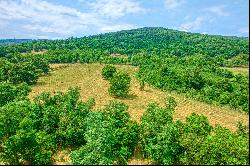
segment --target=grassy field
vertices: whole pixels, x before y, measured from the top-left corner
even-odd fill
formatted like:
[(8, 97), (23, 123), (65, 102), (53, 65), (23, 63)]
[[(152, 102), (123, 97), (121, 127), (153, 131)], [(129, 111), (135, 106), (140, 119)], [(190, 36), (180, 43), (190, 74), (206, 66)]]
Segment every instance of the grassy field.
[(231, 68), (227, 67), (223, 67), (223, 68), (228, 70), (236, 74), (242, 74), (249, 75), (249, 67), (233, 67)]
[[(134, 75), (138, 68), (132, 66), (116, 65), (118, 70), (127, 71), (132, 77), (132, 81), (130, 94), (127, 99), (115, 99), (109, 96), (108, 91), (109, 84), (106, 80), (102, 80), (101, 71), (104, 65), (98, 64), (54, 64), (50, 67), (54, 70), (49, 75), (40, 77), (37, 84), (32, 87), (32, 91), (29, 95), (30, 99), (36, 95), (44, 91), (51, 91), (49, 92), (61, 91), (65, 92), (70, 86), (78, 86), (81, 88), (80, 93), (81, 97), (84, 101), (91, 97), (95, 98), (96, 104), (95, 109), (101, 109), (112, 100), (117, 100), (128, 104), (131, 118), (139, 122), (140, 118), (150, 102), (156, 102), (163, 106), (167, 96), (171, 96), (175, 98), (177, 102), (177, 107), (175, 111), (174, 118), (184, 120), (187, 116), (193, 112), (206, 115), (212, 125), (219, 124), (232, 130), (235, 131), (236, 129), (237, 122), (240, 121), (247, 125), (249, 124), (248, 115), (247, 113), (236, 111), (226, 107), (222, 107), (214, 106), (187, 98), (181, 95), (171, 92), (166, 93), (146, 85), (144, 91), (139, 91), (139, 82), (136, 80)], [(61, 151), (53, 156), (54, 164), (56, 165), (71, 164), (69, 156), (69, 150), (61, 150)], [(148, 165), (153, 164), (149, 161), (143, 159), (139, 149), (136, 149), (135, 154), (128, 162), (129, 165)]]
[(235, 130), (238, 121), (248, 124), (249, 122), (247, 113), (236, 111), (231, 109), (227, 107), (222, 107), (210, 105), (202, 102), (196, 101), (178, 94), (171, 92), (166, 93), (146, 85), (144, 91), (139, 91), (139, 82), (135, 79), (134, 74), (137, 70), (137, 68), (132, 66), (120, 65), (115, 66), (120, 70), (127, 71), (132, 77), (132, 82), (130, 94), (128, 98), (124, 99), (115, 99), (108, 95), (108, 89), (109, 85), (108, 81), (102, 79), (101, 70), (104, 65), (100, 64), (66, 64), (68, 65), (60, 64), (56, 64), (51, 66), (54, 70), (47, 76), (40, 77), (37, 84), (33, 86), (32, 91), (29, 95), (30, 98), (44, 91), (51, 91), (49, 92), (61, 91), (65, 92), (70, 86), (78, 86), (81, 88), (80, 93), (83, 100), (87, 100), (90, 96), (91, 97), (95, 98), (96, 102), (95, 108), (98, 109), (102, 108), (112, 100), (117, 100), (128, 104), (129, 108), (129, 112), (132, 118), (133, 119), (139, 122), (140, 118), (147, 107), (148, 103), (152, 102), (156, 102), (163, 106), (165, 102), (165, 98), (168, 96), (171, 96), (175, 98), (177, 102), (177, 107), (175, 111), (174, 118), (184, 120), (190, 113), (195, 112), (199, 114), (203, 114), (208, 117), (208, 118), (212, 125), (219, 124), (232, 130)]

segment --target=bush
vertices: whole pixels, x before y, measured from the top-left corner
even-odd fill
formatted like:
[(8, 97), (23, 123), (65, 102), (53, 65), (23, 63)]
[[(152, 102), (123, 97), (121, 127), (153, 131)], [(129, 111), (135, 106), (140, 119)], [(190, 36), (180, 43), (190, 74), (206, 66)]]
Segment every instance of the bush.
[(81, 146), (86, 144), (84, 137), (86, 129), (85, 118), (90, 110), (95, 104), (94, 100), (90, 99), (86, 102), (81, 102), (78, 88), (70, 88), (67, 93), (58, 92), (53, 96), (49, 93), (43, 93), (36, 97), (33, 102), (29, 101), (28, 99), (9, 103), (0, 108), (0, 145), (1, 143), (0, 155), (4, 162), (8, 164), (24, 164), (25, 162), (29, 162), (33, 164), (50, 164), (51, 160), (52, 152), (54, 152), (58, 146), (62, 147), (69, 146), (73, 148)]
[(200, 162), (203, 166), (203, 164), (214, 165), (249, 165), (249, 138), (243, 137), (231, 132), (229, 129), (223, 128), (219, 126), (213, 130), (213, 133), (208, 136), (203, 143), (201, 149), (199, 149), (199, 154)]
[(110, 81), (110, 85), (111, 84), (109, 89), (108, 90), (110, 95), (116, 97), (126, 97), (128, 95), (130, 86), (131, 79), (129, 75), (127, 73), (119, 72), (117, 73), (115, 73), (113, 77)]
[(31, 88), (25, 83), (24, 83), (17, 85), (10, 84), (8, 83), (0, 82), (0, 107), (8, 103), (9, 102), (19, 99), (23, 98), (28, 95), (28, 94), (31, 90)]
[(228, 129), (218, 126), (214, 128), (210, 125), (207, 118), (202, 115), (198, 115), (193, 113), (186, 119), (186, 123), (179, 125), (181, 135), (180, 140), (180, 144), (182, 147), (182, 152), (178, 158), (178, 164), (187, 165), (248, 165), (249, 163), (249, 139), (247, 135), (243, 126), (239, 124), (239, 130), (236, 134), (232, 132)]
[(113, 102), (104, 109), (104, 112), (90, 112), (86, 120), (87, 129), (85, 137), (87, 144), (83, 146), (79, 149), (71, 153), (70, 156), (74, 164), (81, 165), (112, 165), (115, 163), (125, 165), (129, 157), (133, 154), (134, 149), (137, 142), (138, 132), (138, 125), (134, 122), (131, 121), (129, 115), (127, 111), (128, 108), (125, 104)]
[(51, 160), (52, 153), (53, 147), (55, 144), (51, 138), (43, 132), (38, 132), (35, 130), (30, 130), (21, 129), (23, 130), (18, 130), (17, 133), (9, 138), (4, 145), (5, 145), (5, 151), (3, 157), (9, 164), (22, 164), (26, 161), (30, 161), (33, 163), (31, 164), (39, 165), (43, 165), (50, 164)]
[(11, 70), (10, 69), (9, 76), (9, 81), (15, 84), (19, 84), (20, 83), (25, 82), (30, 85), (36, 83), (38, 79), (42, 72), (42, 70), (37, 68), (30, 62), (26, 62), (22, 63), (19, 63), (15, 64)]
[(140, 131), (141, 135), (140, 139), (143, 151), (143, 154), (145, 157), (153, 160), (159, 164), (169, 165), (174, 163), (178, 154), (180, 153), (181, 148), (179, 144), (179, 129), (177, 125), (173, 121), (173, 111), (175, 106), (175, 102), (170, 101), (168, 106), (164, 108), (160, 108), (158, 105), (153, 103), (149, 105), (145, 113), (143, 114), (141, 122)]
[(194, 113), (191, 114), (191, 115), (186, 118), (186, 123), (182, 123), (179, 125), (180, 133), (180, 144), (182, 148), (182, 153), (179, 154), (178, 158), (178, 162), (181, 164), (188, 164), (186, 165), (193, 164), (199, 164), (202, 159), (199, 158), (199, 149), (201, 148), (202, 144), (205, 139), (210, 133), (212, 129), (211, 125), (209, 124), (208, 120), (205, 116), (201, 116)]
[(110, 80), (116, 72), (116, 68), (112, 65), (106, 65), (102, 70), (102, 77), (105, 79)]

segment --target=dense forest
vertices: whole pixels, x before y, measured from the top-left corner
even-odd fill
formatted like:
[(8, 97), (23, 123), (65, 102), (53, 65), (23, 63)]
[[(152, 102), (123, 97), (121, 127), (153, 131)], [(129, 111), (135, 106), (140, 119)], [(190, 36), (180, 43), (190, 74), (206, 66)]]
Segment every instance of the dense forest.
[(49, 63), (88, 63), (121, 64), (138, 66), (137, 78), (144, 86), (144, 82), (163, 91), (174, 91), (188, 97), (208, 103), (221, 106), (226, 105), (238, 111), (244, 111), (248, 113), (249, 107), (249, 75), (236, 74), (220, 67), (249, 66), (249, 43), (248, 38), (203, 35), (162, 28), (142, 28), (132, 30), (127, 30), (79, 38), (71, 38), (63, 40), (37, 40), (11, 45), (0, 45), (0, 159), (8, 164), (22, 164), (26, 161), (36, 164), (51, 164), (51, 157), (61, 147), (69, 147), (73, 149), (69, 156), (74, 164), (126, 164), (127, 160), (133, 155), (135, 147), (140, 145), (144, 158), (152, 160), (158, 164), (249, 164), (249, 142), (248, 131), (245, 126), (239, 123), (237, 132), (233, 132), (220, 126), (212, 127), (205, 116), (193, 114), (186, 118), (186, 122), (173, 121), (173, 113), (176, 106), (174, 99), (169, 98), (163, 108), (152, 102), (143, 115), (139, 124), (131, 120), (128, 111), (128, 106), (122, 103), (112, 102), (99, 112), (94, 111), (95, 100), (91, 98), (85, 102), (80, 100), (79, 89), (75, 88), (69, 89), (67, 93), (58, 92), (53, 95), (49, 93), (43, 93), (31, 100), (26, 97), (31, 90), (31, 85), (35, 84), (40, 76), (50, 73)]
[(22, 52), (27, 52), (33, 50), (37, 50), (35, 51), (46, 49), (46, 50), (67, 49), (71, 50), (80, 49), (82, 50), (87, 49), (96, 49), (100, 50), (104, 52), (113, 53), (119, 53), (129, 55), (136, 53), (153, 54), (164, 56), (171, 56), (169, 55), (182, 56), (191, 55), (195, 53), (199, 53), (213, 57), (217, 56), (222, 57), (228, 59), (235, 56), (241, 54), (249, 54), (248, 43), (248, 38), (227, 37), (221, 36), (214, 36), (184, 32), (169, 29), (161, 28), (139, 28), (141, 29), (127, 30), (119, 31), (86, 37), (78, 38), (71, 38), (64, 40), (42, 40), (34, 41), (30, 43), (23, 43), (14, 47), (9, 46), (3, 47), (2, 46), (0, 55), (4, 56), (6, 53), (15, 51)]
[(0, 45), (6, 45), (15, 44), (29, 42), (33, 40), (31, 39), (0, 39)]

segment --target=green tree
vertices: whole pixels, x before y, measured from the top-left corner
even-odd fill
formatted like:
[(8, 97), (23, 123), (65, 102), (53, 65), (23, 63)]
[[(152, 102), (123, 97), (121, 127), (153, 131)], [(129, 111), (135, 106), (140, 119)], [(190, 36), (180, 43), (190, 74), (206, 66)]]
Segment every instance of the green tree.
[(129, 119), (130, 117), (127, 111), (128, 106), (122, 103), (112, 102), (105, 108), (103, 112), (91, 112), (86, 119), (87, 130), (84, 138), (87, 140), (87, 144), (74, 151), (70, 154), (73, 164), (80, 165), (112, 165), (115, 163), (125, 165), (129, 157), (131, 157), (134, 151), (134, 149), (137, 143), (138, 133), (139, 129), (137, 124)]
[(143, 115), (141, 120), (140, 131), (140, 140), (142, 147), (143, 154), (145, 157), (153, 160), (159, 164), (169, 165), (175, 163), (176, 159), (180, 152), (181, 148), (179, 144), (179, 137), (180, 137), (178, 125), (173, 121), (173, 114), (175, 103), (171, 98), (166, 107), (162, 108), (157, 105), (158, 104), (153, 103), (149, 105), (146, 111)]
[(116, 68), (112, 65), (106, 65), (102, 70), (102, 76), (103, 78), (108, 80), (112, 79), (113, 76), (116, 72)]
[(115, 73), (113, 77), (110, 81), (110, 88), (108, 90), (110, 95), (116, 97), (126, 97), (128, 95), (130, 86), (131, 79), (128, 73), (120, 72), (116, 72), (118, 73)]

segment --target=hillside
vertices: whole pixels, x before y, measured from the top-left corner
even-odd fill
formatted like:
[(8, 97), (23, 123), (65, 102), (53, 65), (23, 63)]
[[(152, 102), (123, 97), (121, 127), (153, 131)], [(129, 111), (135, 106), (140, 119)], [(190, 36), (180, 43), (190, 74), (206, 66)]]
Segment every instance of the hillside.
[(249, 165), (249, 75), (246, 71), (249, 65), (249, 41), (245, 38), (204, 35), (184, 32), (162, 28), (141, 28), (78, 38), (71, 38), (64, 40), (38, 40), (11, 45), (0, 46), (0, 164), (24, 165), (28, 164), (39, 165), (62, 164), (87, 165), (114, 165), (137, 164), (178, 165)]
[[(196, 54), (198, 53), (212, 57), (219, 57), (228, 59), (237, 55), (242, 54), (249, 54), (249, 50), (248, 45), (249, 45), (248, 38), (244, 38), (223, 36), (203, 35), (205, 34), (192, 33), (163, 28), (150, 28), (146, 27), (144, 28), (134, 29), (102, 34), (79, 38), (71, 38), (64, 40), (48, 40), (34, 41), (30, 43), (24, 43), (17, 45), (15, 49), (21, 52), (28, 52), (32, 50), (41, 50), (45, 49), (49, 50), (62, 49), (68, 49), (72, 50), (79, 49), (96, 49), (105, 52), (126, 54), (131, 55), (137, 53), (143, 53), (148, 55), (155, 54), (162, 57), (171, 56), (184, 56)], [(0, 56), (4, 56), (9, 50), (7, 46), (7, 48), (0, 47)]]
[(132, 78), (132, 82), (130, 90), (129, 97), (124, 99), (117, 99), (109, 96), (108, 91), (109, 84), (108, 81), (104, 80), (101, 75), (101, 70), (106, 65), (95, 63), (97, 64), (55, 64), (51, 65), (52, 70), (51, 75), (40, 77), (36, 85), (33, 86), (29, 96), (31, 99), (39, 94), (43, 92), (52, 92), (61, 91), (66, 92), (69, 87), (73, 85), (80, 87), (80, 94), (83, 101), (87, 100), (88, 98), (93, 97), (96, 103), (95, 108), (98, 109), (103, 109), (110, 101), (114, 100), (125, 103), (129, 106), (128, 112), (129, 112), (132, 119), (139, 122), (149, 103), (155, 102), (161, 104), (159, 105), (164, 106), (166, 97), (173, 96), (176, 100), (177, 104), (174, 115), (175, 120), (179, 119), (183, 120), (193, 112), (200, 114), (206, 115), (212, 125), (218, 124), (228, 128), (236, 132), (238, 120), (242, 122), (246, 125), (248, 125), (248, 114), (243, 112), (238, 112), (226, 107), (213, 106), (208, 104), (193, 100), (182, 95), (172, 92), (163, 92), (148, 85), (147, 84), (144, 91), (139, 90), (140, 85), (138, 79), (136, 79), (135, 75), (138, 71), (138, 67), (126, 65), (116, 65), (116, 68), (120, 71), (125, 71), (129, 73)]
[(15, 44), (21, 43), (28, 42), (32, 41), (32, 39), (0, 39), (0, 45), (4, 45)]

